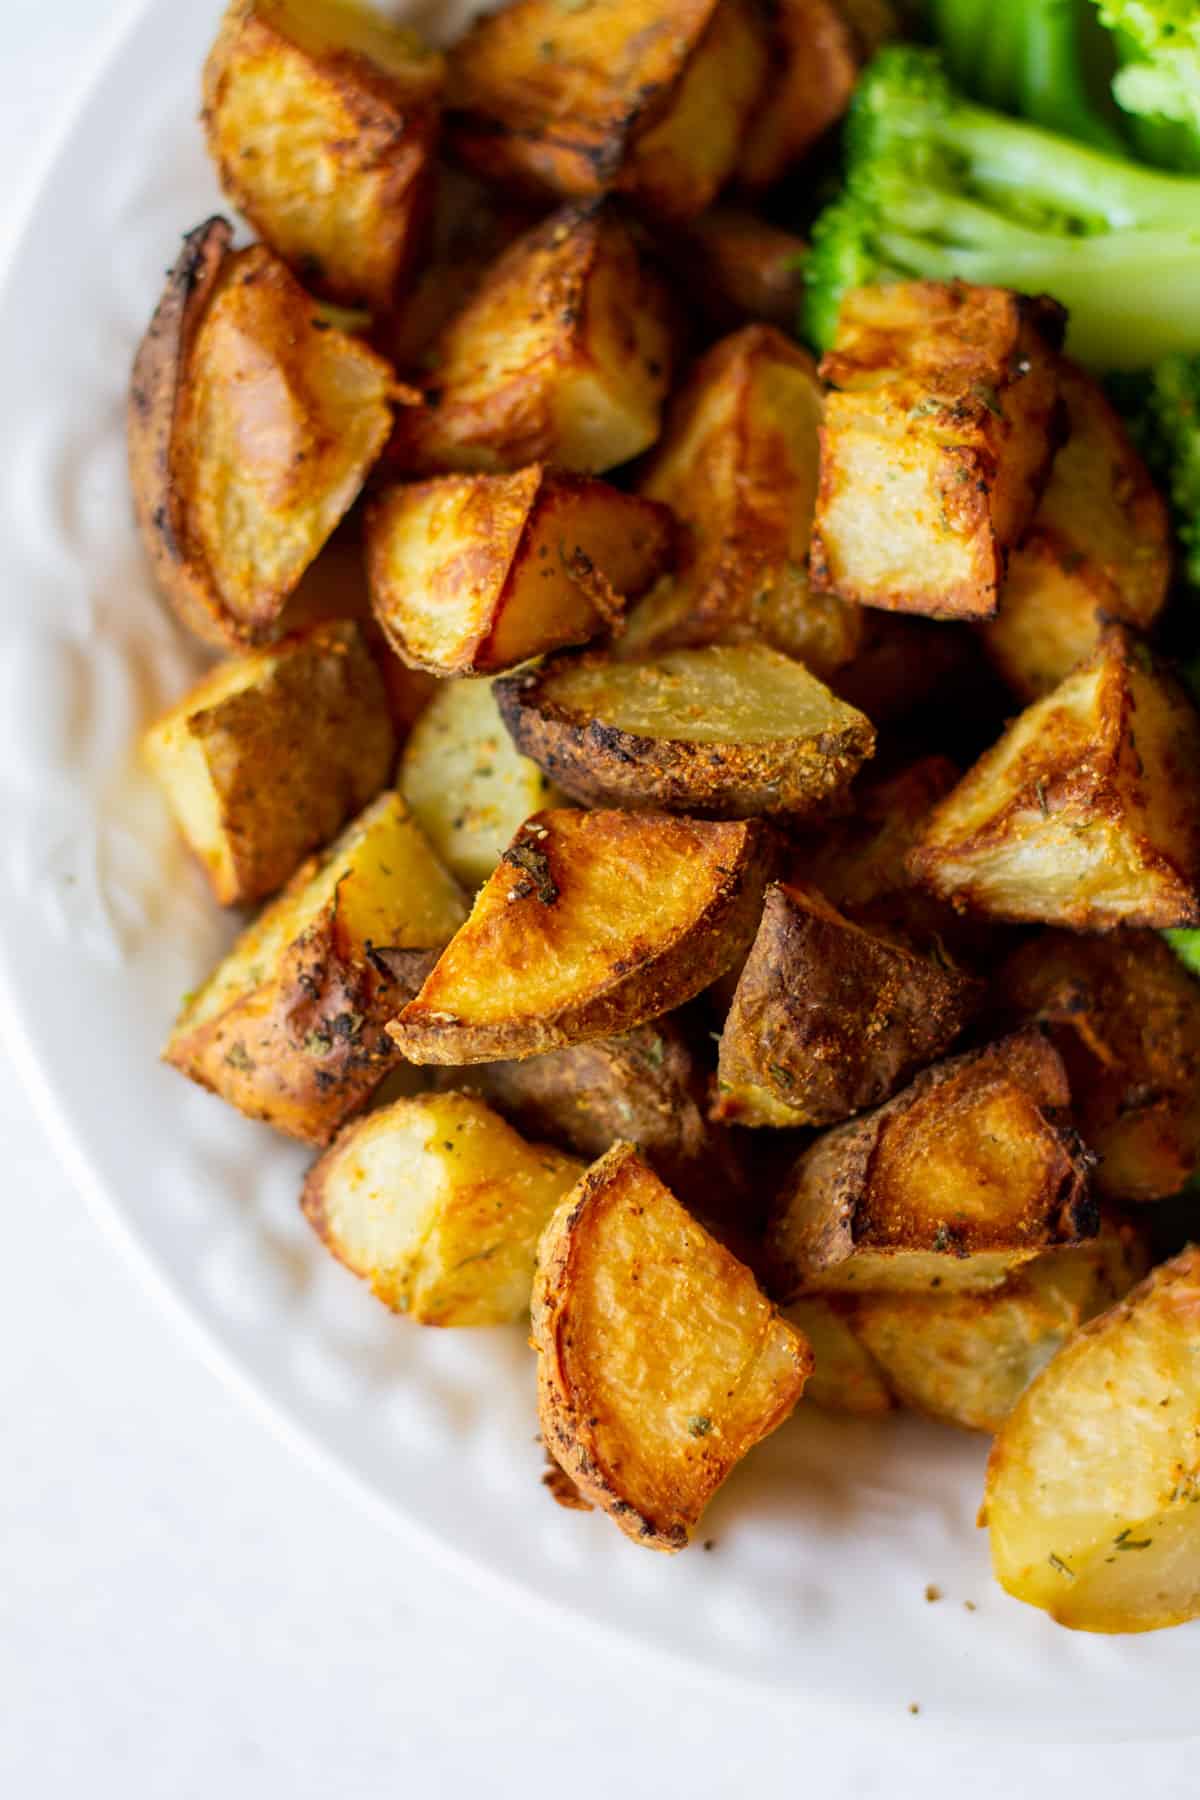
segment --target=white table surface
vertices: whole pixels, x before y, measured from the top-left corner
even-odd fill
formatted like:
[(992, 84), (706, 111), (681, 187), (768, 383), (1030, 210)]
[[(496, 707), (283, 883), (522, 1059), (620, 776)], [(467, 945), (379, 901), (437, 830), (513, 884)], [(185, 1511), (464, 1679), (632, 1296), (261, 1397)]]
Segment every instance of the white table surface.
[[(292, 1453), (199, 1359), (82, 1205), (27, 1107), (0, 1048), (0, 1113), (5, 1225), (0, 1273), (0, 1794), (14, 1799), (311, 1800), (416, 1792), (447, 1800), (479, 1790), (496, 1800), (553, 1785), (581, 1800), (726, 1796), (773, 1788), (835, 1800), (961, 1794), (985, 1800), (1089, 1789), (1091, 1800), (1153, 1789), (1157, 1800), (1196, 1794), (1195, 1745), (1022, 1747), (1015, 1729), (1001, 1745), (945, 1736), (932, 1706), (866, 1731), (806, 1706), (734, 1697), (639, 1655), (594, 1646), (582, 1629), (538, 1618), (472, 1588), (363, 1511)], [(113, 24), (112, 0), (0, 0), (0, 261), (5, 260), (47, 147)]]

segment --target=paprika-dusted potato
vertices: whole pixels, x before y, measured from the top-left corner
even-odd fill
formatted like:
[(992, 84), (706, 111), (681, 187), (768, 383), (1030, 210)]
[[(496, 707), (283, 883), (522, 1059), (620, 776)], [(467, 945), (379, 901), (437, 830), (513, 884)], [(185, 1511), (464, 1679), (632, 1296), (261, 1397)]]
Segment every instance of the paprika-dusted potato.
[(747, 210), (725, 204), (710, 208), (695, 219), (663, 231), (665, 261), (685, 293), (717, 331), (728, 332), (749, 323), (766, 323), (790, 334), (798, 316), (803, 290), (802, 264), (807, 247), (802, 239)]
[(529, 1143), (477, 1098), (455, 1092), (401, 1098), (348, 1126), (309, 1172), (302, 1195), (303, 1212), (334, 1256), (367, 1281), (378, 1300), (422, 1325), (489, 1326), (519, 1321), (528, 1314), (538, 1238), (556, 1206), (585, 1170), (583, 1162), (540, 1143)]
[(1087, 1191), (1088, 1159), (1068, 1123), (1069, 1096), (1062, 1060), (1046, 1039), (1033, 1029), (926, 1069), (908, 1088), (873, 1112), (824, 1132), (798, 1159), (776, 1202), (768, 1241), (775, 1288), (781, 1298), (790, 1299), (803, 1289), (927, 1290), (936, 1279), (945, 1290), (988, 1289), (1045, 1249), (1095, 1235), (1098, 1212)]
[(518, 749), (535, 760), (569, 795), (585, 803), (729, 817), (769, 814), (809, 815), (837, 801), (875, 744), (871, 721), (840, 701), (799, 663), (761, 644), (743, 643), (667, 651), (641, 661), (619, 660), (603, 652), (557, 658), (496, 684), (497, 701)]
[(772, 857), (770, 843), (758, 821), (711, 823), (662, 815), (564, 810), (539, 811), (521, 828), (476, 900), (470, 916), (390, 1031), (404, 1058), (416, 1063), (463, 1064), (532, 1056), (630, 1029), (691, 999), (737, 957), (753, 937)]
[(426, 407), (401, 414), (387, 454), (395, 473), (509, 472), (542, 460), (582, 472), (600, 473), (645, 451), (658, 435), (671, 369), (675, 331), (670, 299), (660, 277), (645, 264), (627, 227), (606, 206), (565, 207), (519, 238), (487, 269), (477, 287), (434, 339), (427, 353)]
[(287, 629), (286, 607), (302, 577), (353, 502), (392, 428), (391, 401), (413, 397), (398, 385), (387, 363), (357, 338), (328, 325), (281, 261), (260, 245), (232, 252), (229, 223), (214, 217), (188, 236), (133, 365), (128, 416), (129, 462), (136, 515), (157, 584), (184, 623), (207, 642), (234, 648), (269, 641)]
[(541, 1242), (533, 1293), (532, 1340), (538, 1355), (539, 1416), (545, 1444), (585, 1497), (607, 1512), (627, 1535), (650, 1548), (672, 1552), (685, 1546), (710, 1497), (746, 1453), (787, 1418), (802, 1392), (813, 1361), (805, 1338), (777, 1315), (748, 1270), (696, 1223), (628, 1143), (616, 1145), (592, 1167), (556, 1210)]
[(384, 312), (391, 306), (423, 244), (428, 218), (444, 61), (413, 33), (345, 0), (231, 0), (204, 70), (204, 117), (207, 139), (225, 191), (263, 239), (313, 291), (342, 303)]
[(142, 753), (159, 782), (185, 839), (204, 867), (218, 902), (229, 904), (260, 900), (284, 884), (305, 856), (325, 843), (386, 784), (395, 754), (395, 738), (383, 682), (354, 622), (326, 624), (218, 666), (145, 733)]
[(913, 871), (933, 892), (961, 909), (1003, 919), (1039, 921), (1080, 930), (1106, 930), (1118, 925), (1173, 926), (1200, 923), (1200, 799), (1192, 773), (1200, 766), (1200, 719), (1180, 684), (1120, 627), (1109, 627), (1093, 657), (1050, 694), (1029, 706), (928, 817), (909, 861)]
[(1071, 1628), (1101, 1632), (1147, 1631), (1179, 1623), (1200, 1614), (1200, 1359), (1195, 1352), (1200, 1322), (1200, 1249), (1192, 1246), (1154, 1272), (1124, 1300), (1083, 1328), (1032, 1384), (999, 1430), (991, 1451), (981, 1521), (989, 1526), (994, 1574), (1006, 1589)]
[(773, 10), (772, 79), (743, 142), (738, 160), (737, 179), (740, 187), (758, 192), (772, 185), (842, 117), (848, 106), (863, 58), (861, 46), (842, 8), (833, 0), (779, 0)]
[(459, 889), (437, 860), (398, 794), (388, 793), (373, 802), (322, 856), (311, 859), (243, 934), (209, 980), (187, 1001), (164, 1051), (165, 1060), (248, 1115), (306, 1142), (324, 1146), (367, 1099), (399, 1057), (383, 1028), (419, 985), (432, 957), (454, 932), (466, 910)]
[(369, 509), (367, 552), (373, 611), (394, 650), (406, 663), (445, 675), (491, 674), (563, 646), (582, 643), (613, 628), (623, 615), (626, 601), (642, 592), (664, 568), (671, 554), (674, 528), (668, 509), (590, 477), (551, 470), (537, 463), (508, 475), (458, 474), (389, 487)]
[(879, 1103), (948, 1048), (969, 1020), (980, 986), (946, 959), (937, 960), (858, 927), (832, 907), (816, 889), (774, 884), (769, 888), (757, 936), (741, 975), (721, 1035), (714, 1119), (750, 1126), (824, 1126)]
[(860, 603), (947, 618), (986, 618), (995, 613), (1007, 547), (1018, 541), (1033, 514), (1061, 434), (1056, 356), (1065, 323), (1064, 311), (1046, 298), (1032, 300), (1007, 290), (958, 283), (915, 282), (853, 289), (843, 299), (835, 346), (822, 360), (821, 373), (829, 385), (821, 436), (821, 477), (812, 532), (812, 585)]
[(804, 1399), (827, 1411), (848, 1413), (867, 1417), (878, 1416), (895, 1409), (896, 1401), (875, 1362), (854, 1332), (852, 1324), (860, 1299), (834, 1294), (816, 1294), (797, 1299), (782, 1310), (782, 1317), (797, 1328), (808, 1341), (813, 1357), (813, 1368), (804, 1392)]

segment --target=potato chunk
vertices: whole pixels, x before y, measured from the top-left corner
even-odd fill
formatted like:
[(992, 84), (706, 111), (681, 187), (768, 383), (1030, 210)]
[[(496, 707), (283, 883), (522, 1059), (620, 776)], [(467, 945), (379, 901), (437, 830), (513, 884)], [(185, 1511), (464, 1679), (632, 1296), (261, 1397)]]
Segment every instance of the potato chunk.
[(383, 1028), (419, 985), (436, 951), (450, 938), (466, 911), (458, 886), (438, 862), (399, 796), (389, 792), (375, 801), (322, 856), (311, 859), (247, 929), (209, 980), (188, 1000), (163, 1053), (168, 1062), (242, 1111), (306, 1142), (324, 1146), (365, 1101), (399, 1057)]
[(1093, 657), (1049, 695), (1029, 706), (927, 819), (909, 863), (920, 880), (957, 907), (1004, 919), (1041, 921), (1080, 930), (1106, 930), (1119, 924), (1167, 927), (1200, 921), (1200, 806), (1193, 773), (1200, 764), (1200, 720), (1182, 688), (1118, 627), (1110, 627)]
[(1166, 506), (1098, 382), (1064, 358), (1058, 375), (1069, 424), (1069, 438), (1055, 458), (1050, 477), (1029, 531), (1011, 553), (997, 616), (981, 627), (989, 654), (1003, 678), (1024, 701), (1047, 693), (1096, 650), (1106, 620), (1115, 619), (1147, 631), (1164, 607), (1170, 576), (1170, 537)]
[(671, 553), (674, 527), (668, 509), (588, 477), (552, 471), (537, 463), (510, 475), (453, 475), (390, 488), (372, 505), (367, 524), (368, 564), (374, 613), (396, 653), (407, 663), (445, 675), (492, 674), (562, 646), (583, 643), (611, 628), (622, 616), (626, 600), (641, 593), (664, 567)]
[(1004, 1588), (1071, 1628), (1109, 1633), (1143, 1631), (1180, 1623), (1200, 1613), (1200, 1361), (1195, 1351), (1200, 1323), (1200, 1249), (1191, 1247), (1158, 1269), (1125, 1300), (1086, 1326), (1049, 1364), (1006, 1419), (991, 1450), (982, 1517), (990, 1529), (994, 1573)]
[(640, 492), (670, 506), (689, 534), (681, 572), (648, 597), (630, 619), (628, 654), (715, 642), (759, 640), (797, 658), (822, 677), (849, 661), (859, 648), (862, 631), (859, 609), (835, 597), (812, 594), (806, 568), (817, 483), (822, 400), (813, 364), (807, 353), (770, 326), (749, 326), (725, 338), (698, 361), (673, 401), (663, 438), (641, 479)]
[(428, 213), (444, 62), (415, 35), (343, 0), (231, 0), (204, 70), (204, 118), (208, 142), (225, 191), (261, 236), (314, 291), (340, 303), (387, 311), (420, 249)]
[(850, 102), (862, 60), (861, 47), (842, 9), (832, 0), (779, 0), (773, 14), (772, 79), (740, 150), (737, 173), (739, 186), (757, 192), (772, 185), (843, 116)]
[(541, 1242), (533, 1300), (533, 1343), (538, 1355), (539, 1416), (546, 1445), (583, 1494), (609, 1514), (628, 1536), (652, 1549), (683, 1549), (711, 1496), (748, 1451), (786, 1419), (799, 1399), (813, 1362), (806, 1342), (765, 1300), (750, 1272), (700, 1227), (627, 1144), (618, 1144), (592, 1167), (555, 1213)]
[(1054, 303), (995, 288), (921, 282), (855, 289), (843, 301), (835, 347), (822, 361), (821, 372), (833, 391), (826, 396), (811, 563), (813, 586), (865, 604), (947, 618), (985, 618), (995, 614), (1006, 549), (1019, 539), (1034, 512), (1060, 433), (1056, 356), (1066, 315)]
[(566, 207), (518, 239), (491, 265), (471, 295), (440, 331), (429, 350), (428, 406), (402, 414), (388, 451), (397, 472), (423, 474), (514, 471), (540, 459), (582, 472), (601, 472), (640, 454), (656, 439), (670, 376), (674, 330), (666, 288), (643, 262), (628, 230), (606, 207)]
[(1047, 931), (1021, 947), (995, 975), (996, 1004), (1009, 1019), (1032, 1019), (1046, 1026), (1067, 1067), (1079, 1130), (1099, 1159), (1093, 1182), (1100, 1193), (1118, 1204), (1151, 1201), (1179, 1192), (1200, 1167), (1200, 983), (1186, 971), (1157, 933), (1125, 930), (1099, 938)]
[(396, 746), (384, 684), (356, 625), (347, 622), (325, 625), (217, 667), (144, 735), (143, 754), (160, 784), (185, 839), (203, 865), (218, 900), (225, 905), (259, 900), (282, 886), (306, 855), (326, 842), (383, 787), (390, 774)]
[(519, 1321), (528, 1314), (538, 1239), (560, 1200), (584, 1172), (584, 1163), (547, 1146), (527, 1142), (480, 1100), (464, 1094), (442, 1093), (400, 1099), (349, 1126), (317, 1162), (305, 1182), (301, 1206), (332, 1255), (361, 1277), (384, 1304), (421, 1324), (440, 1326), (494, 1326)]
[(705, 823), (660, 815), (560, 810), (538, 812), (522, 827), (480, 893), (470, 916), (390, 1032), (406, 1059), (419, 1063), (462, 1064), (530, 1056), (623, 1031), (672, 1009), (694, 996), (737, 957), (752, 938), (771, 861), (767, 840), (757, 822)]
[(496, 684), (497, 703), (519, 750), (533, 758), (571, 796), (586, 803), (733, 817), (761, 814), (810, 815), (840, 795), (874, 748), (874, 731), (866, 717), (843, 704), (801, 665), (761, 644), (747, 643), (671, 651), (645, 661), (619, 661), (604, 653), (560, 658)]
[(759, 931), (739, 980), (721, 1037), (714, 1118), (749, 1126), (825, 1126), (882, 1101), (950, 1046), (969, 1018), (979, 986), (945, 959), (924, 957), (895, 942), (863, 930), (841, 915), (814, 889), (777, 884), (768, 889)]
[(1066, 1122), (1070, 1094), (1058, 1052), (1034, 1030), (928, 1068), (908, 1088), (874, 1112), (827, 1131), (802, 1153), (777, 1199), (769, 1245), (778, 1293), (788, 1299), (804, 1288), (922, 1290), (937, 1279), (946, 1290), (991, 1288), (1044, 1249), (1095, 1234), (1097, 1213), (1087, 1194), (1088, 1159)]
[(667, 264), (683, 289), (717, 331), (728, 332), (749, 323), (766, 323), (790, 333), (798, 316), (803, 288), (801, 268), (806, 249), (805, 241), (750, 212), (721, 204), (663, 234)]
[(807, 1338), (813, 1357), (813, 1370), (804, 1390), (804, 1399), (828, 1411), (875, 1417), (894, 1409), (896, 1402), (871, 1355), (860, 1341), (851, 1323), (861, 1302), (844, 1296), (818, 1294), (795, 1300), (781, 1314)]
[(561, 797), (536, 764), (516, 752), (499, 714), (490, 681), (461, 681), (443, 683), (415, 724), (403, 750), (398, 784), (415, 818), (443, 863), (471, 894), (492, 874), (515, 832), (533, 812), (559, 804)]
[(211, 644), (238, 647), (269, 641), (288, 629), (285, 608), (302, 577), (353, 502), (391, 430), (390, 401), (406, 397), (386, 363), (358, 339), (326, 324), (283, 264), (261, 245), (233, 253), (229, 223), (216, 217), (188, 236), (134, 363), (128, 417), (130, 471), (137, 519), (159, 588), (187, 626)]

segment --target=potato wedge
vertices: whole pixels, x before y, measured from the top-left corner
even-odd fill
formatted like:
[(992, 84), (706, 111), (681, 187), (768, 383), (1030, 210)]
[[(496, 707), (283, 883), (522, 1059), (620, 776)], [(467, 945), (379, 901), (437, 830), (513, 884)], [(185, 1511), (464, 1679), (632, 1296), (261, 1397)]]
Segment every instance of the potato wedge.
[(803, 240), (749, 211), (722, 204), (709, 209), (692, 221), (680, 223), (663, 233), (665, 259), (677, 281), (717, 331), (730, 332), (748, 323), (765, 323), (789, 334), (798, 316), (803, 290), (801, 267), (807, 248)]
[(618, 1144), (594, 1165), (555, 1212), (542, 1240), (534, 1286), (532, 1340), (538, 1355), (539, 1416), (546, 1445), (585, 1497), (607, 1512), (628, 1536), (650, 1548), (671, 1551), (683, 1548), (712, 1495), (746, 1453), (787, 1418), (801, 1394), (813, 1361), (804, 1337), (777, 1315), (748, 1270), (697, 1224), (628, 1144)]
[(1061, 434), (1056, 350), (1060, 346), (1066, 314), (1053, 303), (995, 288), (921, 282), (855, 289), (843, 301), (836, 345), (820, 365), (829, 386), (821, 435), (821, 476), (812, 536), (811, 573), (813, 586), (871, 606), (948, 618), (987, 618), (996, 611), (1006, 549), (1020, 538), (1036, 506)]
[(1095, 651), (1108, 619), (1148, 631), (1165, 604), (1170, 576), (1170, 531), (1166, 506), (1098, 382), (1064, 357), (1059, 366), (1059, 384), (1068, 419), (1069, 439), (1058, 452), (1031, 527), (1011, 553), (997, 615), (980, 627), (987, 650), (1002, 677), (1024, 702), (1046, 694)]
[(444, 61), (411, 32), (344, 0), (231, 0), (204, 69), (203, 123), (224, 190), (260, 236), (312, 290), (338, 302), (383, 313), (391, 306), (423, 244), (428, 220)]
[(835, 802), (874, 748), (874, 730), (866, 717), (838, 701), (803, 665), (761, 644), (743, 643), (669, 651), (644, 661), (621, 661), (603, 653), (552, 659), (534, 670), (499, 681), (495, 690), (500, 711), (519, 750), (537, 762), (569, 795), (587, 804), (730, 817), (770, 814), (809, 815)]
[(390, 1031), (403, 1056), (414, 1063), (465, 1064), (531, 1056), (620, 1032), (667, 1012), (694, 996), (741, 953), (753, 935), (771, 862), (770, 844), (758, 822), (712, 823), (647, 814), (554, 810), (537, 813), (521, 828), (477, 898), (471, 915)]
[(400, 1099), (348, 1126), (308, 1173), (301, 1200), (304, 1213), (332, 1254), (363, 1279), (382, 1303), (421, 1324), (439, 1326), (495, 1326), (519, 1321), (528, 1315), (538, 1240), (556, 1206), (584, 1172), (585, 1164), (546, 1145), (527, 1142), (476, 1097), (442, 1092)]
[(997, 1010), (1009, 1020), (1035, 1020), (1048, 1030), (1067, 1067), (1079, 1130), (1098, 1159), (1093, 1183), (1099, 1193), (1118, 1204), (1153, 1201), (1181, 1191), (1200, 1166), (1200, 985), (1156, 933), (1125, 930), (1101, 938), (1046, 931), (1022, 946), (999, 968), (994, 981)]
[(740, 149), (737, 168), (738, 185), (752, 192), (763, 191), (779, 179), (846, 113), (863, 58), (860, 45), (842, 9), (832, 0), (779, 0), (773, 10), (772, 79)]
[(1196, 1346), (1200, 1315), (1200, 1250), (1193, 1246), (1157, 1269), (1123, 1301), (1085, 1326), (1036, 1379), (1003, 1424), (992, 1447), (981, 1520), (989, 1526), (994, 1574), (1006, 1590), (1074, 1629), (1111, 1633), (1152, 1630), (1182, 1622), (1200, 1614), (1200, 1367)]
[(490, 681), (447, 681), (437, 692), (412, 729), (401, 758), (398, 785), (418, 823), (445, 867), (473, 894), (492, 873), (516, 831), (532, 813), (559, 805), (562, 797), (534, 763), (516, 752), (499, 713)]
[(957, 908), (1000, 918), (1054, 923), (1076, 930), (1107, 930), (1119, 924), (1164, 927), (1200, 922), (1200, 806), (1192, 773), (1200, 764), (1200, 719), (1181, 686), (1119, 627), (1109, 627), (1093, 657), (1049, 695), (1029, 706), (928, 817), (909, 861), (918, 879)]
[(814, 1366), (804, 1391), (804, 1403), (813, 1403), (826, 1411), (848, 1413), (866, 1417), (879, 1416), (894, 1409), (897, 1403), (877, 1366), (855, 1333), (851, 1322), (861, 1301), (856, 1299), (824, 1294), (799, 1298), (782, 1310), (782, 1316), (809, 1341)]
[(391, 645), (404, 662), (444, 675), (491, 674), (563, 646), (583, 643), (615, 627), (629, 598), (638, 596), (661, 573), (673, 550), (674, 525), (667, 508), (589, 477), (551, 470), (537, 463), (510, 475), (453, 475), (388, 488), (367, 514), (367, 554), (373, 609)]
[(661, 280), (643, 261), (628, 230), (605, 206), (566, 207), (515, 241), (490, 267), (475, 290), (434, 339), (428, 353), (427, 406), (400, 415), (387, 458), (397, 473), (504, 472), (541, 460), (583, 472), (602, 472), (645, 451), (658, 435), (673, 355), (674, 325), (669, 297)]
[(777, 884), (769, 887), (757, 936), (739, 980), (721, 1037), (713, 1119), (749, 1126), (825, 1126), (881, 1102), (949, 1047), (965, 1026), (982, 989), (948, 960), (922, 956), (902, 945), (859, 928), (833, 908), (816, 889)]
[(281, 887), (308, 854), (323, 845), (386, 784), (395, 755), (395, 737), (383, 682), (355, 623), (327, 624), (218, 666), (144, 734), (143, 756), (159, 782), (181, 832), (203, 866), (219, 903), (230, 904), (258, 901)]
[(436, 952), (454, 932), (466, 910), (460, 891), (438, 861), (398, 795), (389, 792), (372, 803), (322, 856), (311, 859), (247, 929), (209, 980), (187, 1002), (162, 1054), (168, 1062), (245, 1113), (305, 1142), (324, 1146), (401, 1058), (382, 1028), (419, 985)]
[(301, 578), (356, 497), (392, 426), (391, 401), (409, 397), (385, 362), (357, 338), (327, 326), (283, 263), (262, 246), (231, 252), (229, 224), (215, 217), (188, 236), (133, 365), (128, 415), (128, 450), (136, 516), (157, 584), (185, 625), (209, 643), (236, 648), (269, 641), (287, 630), (286, 606)]
[(872, 1113), (826, 1131), (800, 1156), (776, 1201), (768, 1245), (775, 1291), (785, 1301), (804, 1289), (927, 1290), (936, 1280), (945, 1291), (990, 1288), (1045, 1249), (1095, 1235), (1098, 1212), (1087, 1191), (1088, 1158), (1067, 1124), (1069, 1095), (1063, 1063), (1049, 1042), (1032, 1029), (925, 1070), (907, 1089)]

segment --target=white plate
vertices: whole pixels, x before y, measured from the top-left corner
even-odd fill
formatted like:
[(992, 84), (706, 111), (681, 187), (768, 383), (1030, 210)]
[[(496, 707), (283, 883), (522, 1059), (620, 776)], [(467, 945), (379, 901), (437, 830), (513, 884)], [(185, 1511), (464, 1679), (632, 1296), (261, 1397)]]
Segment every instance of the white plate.
[(1027, 1735), (1186, 1733), (1198, 1639), (1195, 1627), (1127, 1641), (1069, 1635), (991, 1585), (984, 1536), (973, 1527), (985, 1455), (982, 1442), (906, 1418), (872, 1425), (802, 1414), (754, 1454), (713, 1504), (702, 1528), (714, 1547), (671, 1559), (638, 1551), (599, 1516), (561, 1512), (541, 1489), (531, 1361), (521, 1333), (425, 1332), (392, 1318), (316, 1246), (296, 1207), (304, 1155), (158, 1065), (157, 1050), (180, 997), (209, 967), (229, 936), (130, 755), (138, 725), (183, 689), (198, 659), (153, 595), (131, 523), (121, 422), (128, 364), (181, 233), (219, 204), (196, 122), (199, 71), (217, 8), (159, 0), (123, 39), (73, 122), (46, 181), (0, 303), (0, 810), (5, 826), (0, 912), (3, 1012), (37, 1100), (80, 1177), (219, 1351), (221, 1362), (356, 1487), (451, 1554), (525, 1592), (725, 1678), (897, 1715), (913, 1699), (940, 1718)]

